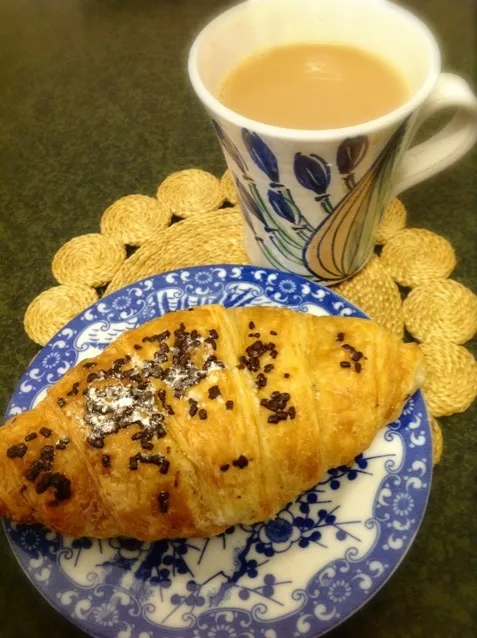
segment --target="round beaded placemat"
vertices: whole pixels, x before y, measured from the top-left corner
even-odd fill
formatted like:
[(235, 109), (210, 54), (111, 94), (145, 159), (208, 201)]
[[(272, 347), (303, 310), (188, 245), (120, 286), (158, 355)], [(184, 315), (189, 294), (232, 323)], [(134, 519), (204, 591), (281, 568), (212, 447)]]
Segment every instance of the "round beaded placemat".
[[(248, 264), (249, 260), (244, 247), (244, 228), (236, 190), (229, 170), (220, 178), (199, 169), (188, 169), (171, 174), (158, 187), (156, 197), (135, 194), (123, 197), (110, 205), (100, 217), (100, 233), (75, 237), (57, 251), (52, 264), (53, 275), (61, 285), (44, 292), (32, 301), (25, 314), (25, 330), (32, 340), (43, 346), (70, 319), (97, 299), (135, 281), (181, 267), (226, 263)], [(426, 229), (406, 228), (407, 212), (402, 202), (395, 198), (386, 208), (376, 234), (377, 252), (363, 269), (353, 277), (335, 287), (337, 292), (358, 306), (374, 320), (400, 337), (406, 336), (420, 342), (426, 361), (428, 376), (423, 390), (431, 418), (434, 447), (434, 462), (439, 462), (443, 449), (442, 429), (435, 417), (447, 416), (466, 410), (477, 395), (477, 364), (471, 353), (462, 344), (471, 339), (477, 331), (477, 296), (461, 284), (449, 278), (456, 264), (455, 252), (447, 240)]]

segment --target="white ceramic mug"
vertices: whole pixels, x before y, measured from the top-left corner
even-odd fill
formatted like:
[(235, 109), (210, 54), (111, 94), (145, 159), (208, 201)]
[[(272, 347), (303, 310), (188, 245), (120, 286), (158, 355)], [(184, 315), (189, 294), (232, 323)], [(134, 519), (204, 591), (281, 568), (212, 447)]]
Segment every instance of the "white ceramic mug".
[[(246, 249), (252, 263), (296, 273), (329, 285), (345, 279), (363, 267), (372, 254), (375, 233), (385, 206), (393, 196), (448, 167), (468, 151), (477, 139), (477, 99), (465, 81), (457, 76), (440, 72), (439, 48), (430, 30), (411, 13), (385, 0), (249, 0), (222, 14), (206, 26), (194, 42), (189, 56), (189, 71), (192, 84), (210, 115), (238, 189), (241, 207), (246, 221)], [(296, 130), (268, 125), (248, 119), (224, 106), (217, 100), (217, 91), (223, 77), (243, 59), (263, 49), (298, 42), (342, 43), (370, 51), (400, 69), (410, 88), (411, 96), (405, 104), (380, 118), (358, 125), (332, 130)], [(433, 114), (449, 107), (457, 109), (453, 119), (438, 134), (413, 147), (412, 142), (421, 124)]]

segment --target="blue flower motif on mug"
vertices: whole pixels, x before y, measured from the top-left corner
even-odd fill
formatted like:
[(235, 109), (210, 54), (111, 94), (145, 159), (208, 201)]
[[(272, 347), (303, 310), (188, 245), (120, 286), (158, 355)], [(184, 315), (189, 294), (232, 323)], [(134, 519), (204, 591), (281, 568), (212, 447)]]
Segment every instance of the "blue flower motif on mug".
[(395, 515), (403, 517), (408, 517), (414, 508), (414, 500), (411, 495), (406, 492), (402, 492), (395, 495), (392, 502), (392, 508)]
[(215, 131), (225, 151), (234, 162), (244, 175), (246, 174), (248, 169), (247, 165), (245, 161), (242, 157), (236, 146), (225, 132), (221, 125), (212, 118), (212, 123)]
[(331, 173), (329, 165), (323, 158), (315, 154), (307, 156), (297, 152), (294, 159), (294, 170), (297, 181), (305, 188), (314, 192), (318, 199), (322, 198), (326, 195), (331, 179)]
[(269, 190), (267, 194), (269, 202), (273, 210), (278, 216), (292, 224), (295, 222), (295, 216), (293, 211), (290, 205), (285, 198), (281, 192), (278, 192)]
[(112, 627), (118, 624), (120, 620), (118, 611), (114, 602), (110, 601), (110, 602), (101, 604), (101, 605), (92, 609), (90, 613), (94, 619), (97, 624), (103, 627)]
[(259, 169), (267, 175), (272, 185), (278, 185), (279, 179), (279, 169), (277, 160), (275, 155), (267, 145), (260, 137), (257, 133), (251, 132), (244, 128), (242, 130), (242, 139), (253, 161)]
[(328, 589), (327, 593), (328, 597), (333, 603), (337, 604), (342, 603), (350, 596), (352, 592), (352, 588), (349, 582), (345, 580), (337, 580), (332, 583)]

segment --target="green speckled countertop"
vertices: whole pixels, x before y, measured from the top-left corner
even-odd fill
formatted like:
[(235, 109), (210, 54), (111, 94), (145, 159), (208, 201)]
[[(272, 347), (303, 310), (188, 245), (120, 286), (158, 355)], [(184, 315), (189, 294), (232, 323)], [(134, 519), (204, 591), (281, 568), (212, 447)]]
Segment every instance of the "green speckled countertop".
[[(225, 3), (218, 0), (1, 0), (0, 5), (0, 320), (1, 331), (0, 406), (3, 411), (22, 372), (38, 349), (23, 332), (22, 317), (29, 300), (53, 283), (49, 264), (57, 248), (74, 235), (97, 231), (100, 213), (115, 199), (129, 193), (154, 194), (160, 181), (172, 171), (195, 166), (220, 174), (225, 166), (206, 115), (190, 89), (185, 68), (187, 49), (196, 31)], [(444, 419), (445, 455), (436, 471), (428, 510), (419, 535), (399, 570), (368, 605), (332, 634), (336, 638), (367, 636), (371, 638), (470, 638), (477, 633), (477, 404), (464, 414)], [(428, 228), (447, 237), (456, 249), (459, 261), (454, 277), (477, 291), (477, 151), (454, 168), (405, 194), (411, 225)], [(48, 606), (23, 575), (0, 532), (0, 638), (76, 638), (84, 635)], [(411, 0), (407, 1), (435, 30), (443, 47), (445, 69), (457, 71), (477, 85), (477, 0)]]

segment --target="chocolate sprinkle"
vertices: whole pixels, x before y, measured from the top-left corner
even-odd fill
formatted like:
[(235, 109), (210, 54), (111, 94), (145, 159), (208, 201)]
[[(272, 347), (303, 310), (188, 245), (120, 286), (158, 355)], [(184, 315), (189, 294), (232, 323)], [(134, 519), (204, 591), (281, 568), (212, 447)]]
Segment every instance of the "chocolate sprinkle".
[(91, 435), (87, 437), (87, 441), (92, 447), (100, 449), (104, 447), (104, 439), (101, 437)]
[(51, 486), (51, 482), (53, 475), (54, 474), (50, 472), (46, 472), (42, 477), (38, 483), (36, 487), (36, 491), (39, 495), (45, 492)]
[(251, 330), (255, 329), (255, 325), (253, 321), (250, 321), (249, 324), (249, 329)]
[(221, 466), (220, 465), (220, 470), (223, 472), (227, 471), (230, 468), (230, 464), (225, 464)]
[(28, 442), (37, 438), (37, 434), (34, 432), (33, 432), (24, 437), (24, 441), (27, 442)]
[(202, 409), (199, 410), (199, 419), (204, 420), (206, 420), (208, 415), (206, 410), (202, 408)]
[[(152, 342), (150, 343), (164, 341), (168, 339), (170, 335), (170, 330), (166, 330), (162, 332), (162, 333), (154, 335), (144, 337), (142, 340), (144, 342)], [(180, 325), (184, 327), (183, 329), (185, 329), (184, 323)]]
[(339, 332), (336, 339), (338, 342), (343, 342), (345, 338), (345, 334), (343, 332)]
[(212, 400), (218, 397), (221, 393), (220, 388), (217, 386), (219, 385), (216, 385), (209, 388), (208, 393), (209, 399), (213, 399)]
[(129, 458), (129, 469), (132, 470), (138, 470), (139, 464), (140, 454), (136, 454), (136, 455)]
[(67, 477), (60, 473), (55, 473), (52, 478), (51, 484), (55, 489), (55, 498), (59, 501), (65, 500), (71, 496), (71, 481)]
[(88, 384), (93, 382), (99, 378), (99, 375), (96, 373), (91, 373), (86, 377), (88, 378), (86, 380)]
[(232, 410), (234, 406), (234, 401), (232, 400), (227, 400), (225, 405), (227, 410)]
[(111, 460), (110, 455), (106, 454), (103, 454), (102, 457), (102, 464), (104, 468), (109, 468), (111, 464)]
[(284, 378), (286, 378), (286, 379), (290, 377), (290, 374), (288, 373), (284, 373)]
[(71, 496), (71, 484), (70, 480), (60, 473), (56, 473), (46, 472), (40, 480), (36, 487), (36, 491), (38, 494), (42, 494), (51, 487), (55, 488), (55, 498), (59, 501), (65, 500)]
[(72, 387), (72, 388), (67, 394), (67, 396), (74, 396), (78, 394), (79, 390), (80, 383), (79, 382), (75, 382)]
[(41, 460), (37, 460), (31, 463), (29, 468), (24, 474), (24, 476), (28, 481), (33, 482), (37, 479), (41, 471), (43, 471), (45, 468)]
[(139, 344), (134, 344), (134, 346), (133, 346), (136, 351), (142, 350), (143, 348), (144, 347)]
[(277, 391), (273, 391), (269, 399), (261, 399), (260, 405), (275, 413), (270, 415), (267, 420), (270, 423), (276, 424), (289, 418), (294, 419), (296, 415), (296, 410), (292, 405), (287, 409), (287, 404), (290, 399), (290, 393), (281, 393)]
[(90, 369), (96, 367), (97, 363), (93, 361), (89, 362), (88, 362), (83, 365), (83, 369)]
[(46, 427), (42, 427), (40, 430), (40, 433), (43, 437), (48, 438), (51, 436), (52, 432), (52, 430)]
[(70, 443), (70, 439), (68, 437), (64, 436), (60, 438), (60, 439), (56, 444), (56, 449), (61, 450), (65, 450), (69, 444)]
[(244, 455), (240, 455), (237, 459), (232, 462), (232, 465), (238, 468), (238, 469), (242, 469), (248, 466), (249, 462), (248, 460)]
[(11, 459), (18, 458), (23, 458), (25, 455), (28, 449), (24, 442), (10, 447), (7, 451), (7, 457)]
[(266, 387), (267, 383), (267, 378), (263, 373), (259, 373), (257, 376), (256, 381), (257, 388), (262, 388)]
[(271, 335), (275, 336), (279, 335), (278, 334), (276, 331), (272, 330), (270, 332)]
[(166, 475), (168, 472), (170, 467), (170, 463), (169, 460), (168, 460), (163, 457), (162, 466), (161, 464), (160, 472), (161, 474)]
[(55, 456), (55, 451), (53, 446), (47, 445), (41, 448), (40, 455), (40, 459), (42, 463), (43, 469), (50, 470), (53, 464)]
[(204, 342), (209, 344), (213, 349), (214, 350), (216, 350), (216, 342), (214, 338), (210, 337), (204, 339)]
[(189, 398), (189, 402), (190, 406), (189, 411), (189, 415), (193, 418), (198, 411), (198, 405), (197, 401), (191, 398)]
[(209, 332), (210, 337), (211, 337), (216, 340), (220, 337), (215, 329), (210, 329)]
[(357, 362), (355, 364), (355, 371), (358, 373), (360, 373), (362, 369), (361, 363)]
[(354, 351), (351, 355), (351, 359), (356, 362), (357, 362), (363, 357), (363, 353), (359, 351)]
[(169, 509), (169, 493), (166, 491), (161, 491), (158, 496), (159, 510), (160, 508), (161, 513), (167, 513)]
[(264, 372), (269, 373), (274, 369), (274, 364), (268, 364), (264, 366)]
[(27, 490), (27, 486), (26, 485), (22, 485), (22, 487), (20, 489), (20, 493), (22, 494)]
[(64, 407), (66, 404), (67, 403), (65, 399), (61, 397), (57, 399), (57, 403), (60, 408)]
[(340, 364), (341, 367), (344, 368), (349, 368), (351, 367), (351, 363), (347, 361), (341, 361)]
[(343, 349), (351, 353), (355, 352), (355, 348), (352, 346), (348, 344), (343, 344), (345, 345), (341, 346)]

